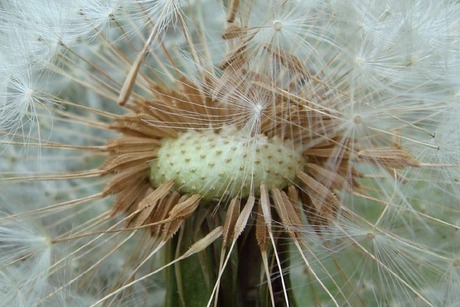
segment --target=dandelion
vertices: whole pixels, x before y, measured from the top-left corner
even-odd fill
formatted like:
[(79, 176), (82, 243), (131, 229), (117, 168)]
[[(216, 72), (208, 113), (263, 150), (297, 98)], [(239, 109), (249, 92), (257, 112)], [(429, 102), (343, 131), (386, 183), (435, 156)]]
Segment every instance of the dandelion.
[(0, 298), (17, 306), (49, 305), (280, 306), (329, 305), (336, 306), (411, 305), (430, 306), (458, 304), (459, 275), (458, 255), (459, 193), (458, 89), (460, 6), (454, 1), (351, 1), (157, 1), (135, 0), (74, 1), (71, 5), (51, 0), (39, 4), (11, 0), (1, 4), (0, 127), (2, 143), (0, 241)]

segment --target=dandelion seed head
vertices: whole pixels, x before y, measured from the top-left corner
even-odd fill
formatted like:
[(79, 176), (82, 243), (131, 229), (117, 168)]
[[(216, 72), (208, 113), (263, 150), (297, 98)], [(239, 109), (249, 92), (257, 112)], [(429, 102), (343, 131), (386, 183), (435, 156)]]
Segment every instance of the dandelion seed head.
[(173, 140), (165, 140), (158, 152), (158, 157), (153, 163), (151, 169), (151, 179), (155, 186), (162, 184), (169, 180), (174, 180), (176, 184), (176, 189), (185, 193), (202, 193), (205, 200), (220, 199), (225, 195), (231, 198), (238, 196), (245, 198), (251, 194), (260, 195), (259, 188), (263, 182), (274, 188), (284, 188), (289, 183), (294, 181), (296, 170), (303, 168), (304, 160), (299, 150), (292, 148), (276, 139), (269, 139), (262, 135), (247, 136), (230, 127), (225, 127), (220, 131), (216, 133), (212, 131), (194, 131), (188, 132)]
[(458, 244), (459, 188), (458, 143), (458, 4), (447, 0), (434, 3), (423, 1), (233, 1), (121, 0), (75, 1), (71, 4), (48, 0), (40, 4), (14, 0), (0, 4), (0, 127), (1, 155), (8, 165), (0, 165), (1, 190), (13, 205), (0, 218), (1, 249), (0, 268), (1, 298), (18, 304), (79, 303), (86, 305), (144, 305), (164, 301), (173, 306), (189, 301), (192, 292), (199, 306), (232, 302), (234, 292), (245, 304), (263, 298), (261, 305), (276, 306), (296, 300), (313, 305), (440, 305), (455, 304), (459, 279), (454, 255)]

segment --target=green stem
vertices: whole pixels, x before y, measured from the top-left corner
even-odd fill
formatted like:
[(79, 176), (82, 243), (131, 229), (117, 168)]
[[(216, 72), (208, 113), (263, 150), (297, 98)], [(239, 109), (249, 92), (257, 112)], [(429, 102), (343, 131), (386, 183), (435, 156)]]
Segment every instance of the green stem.
[[(268, 307), (272, 305), (266, 279), (261, 279), (264, 274), (260, 250), (256, 239), (254, 227), (248, 227), (240, 237), (231, 255), (220, 282), (220, 290), (218, 294), (219, 301), (217, 307)], [(165, 271), (166, 291), (165, 307), (202, 307), (207, 305), (217, 278), (221, 253), (221, 241), (214, 243), (211, 247), (176, 264)], [(198, 219), (197, 216), (206, 216), (206, 212), (200, 212), (187, 220), (179, 232), (170, 241), (165, 249), (165, 263), (169, 263), (185, 252), (190, 246), (208, 233), (218, 225), (222, 225), (224, 217), (216, 215), (211, 218)], [(275, 306), (286, 306), (279, 271), (273, 256), (273, 252), (268, 252), (272, 269), (271, 275), (279, 277), (272, 278), (271, 281), (275, 295)], [(277, 251), (284, 269), (288, 268), (289, 254), (289, 246), (284, 239), (281, 234), (277, 234), (278, 238), (277, 245)], [(296, 306), (290, 283), (289, 274), (284, 271), (283, 276), (288, 293), (290, 306)], [(253, 225), (255, 221), (249, 221), (249, 225)]]

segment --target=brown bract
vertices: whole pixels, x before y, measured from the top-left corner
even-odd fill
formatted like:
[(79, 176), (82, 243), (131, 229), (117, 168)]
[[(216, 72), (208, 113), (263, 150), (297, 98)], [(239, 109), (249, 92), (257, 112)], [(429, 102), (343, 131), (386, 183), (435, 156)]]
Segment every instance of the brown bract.
[[(183, 81), (179, 87), (184, 91), (179, 92), (153, 85), (157, 95), (155, 100), (136, 101), (128, 106), (132, 112), (115, 120), (109, 127), (123, 134), (120, 138), (109, 140), (107, 148), (111, 158), (100, 168), (107, 174), (112, 174), (104, 190), (104, 195), (115, 194), (116, 200), (113, 206), (113, 214), (124, 213), (131, 217), (127, 226), (138, 226), (154, 223), (158, 224), (152, 227), (152, 233), (159, 234), (161, 225), (172, 223), (175, 218), (182, 219), (187, 216), (183, 214), (177, 216), (171, 215), (174, 209), (186, 200), (197, 196), (180, 196), (171, 189), (173, 184), (169, 182), (157, 187), (151, 186), (149, 180), (150, 162), (156, 158), (156, 154), (163, 138), (173, 138), (189, 129), (218, 129), (223, 126), (233, 124), (239, 111), (237, 107), (215, 101), (188, 82)], [(296, 224), (302, 221), (300, 206), (308, 207), (308, 220), (315, 226), (325, 225), (335, 214), (341, 205), (334, 193), (339, 190), (357, 187), (357, 183), (349, 174), (349, 160), (350, 154), (346, 146), (335, 143), (336, 138), (319, 142), (314, 147), (304, 149), (303, 155), (308, 162), (306, 169), (297, 170), (298, 182), (292, 182), (284, 191), (276, 190), (269, 192), (278, 195), (274, 203), (279, 211), (281, 205), (296, 208)], [(265, 95), (276, 96), (276, 103), (266, 110), (261, 126), (261, 133), (271, 137), (277, 136), (298, 145), (308, 144), (305, 129), (318, 123), (318, 115), (312, 116), (312, 110), (302, 110), (297, 104), (291, 105), (285, 98), (263, 89), (255, 89), (257, 85), (248, 86), (251, 82), (241, 84), (245, 91), (251, 90), (266, 91)], [(333, 155), (340, 163), (333, 169), (327, 169), (327, 160)], [(319, 116), (324, 124), (334, 120)], [(258, 82), (259, 76), (247, 73), (247, 77), (254, 77)], [(285, 220), (282, 224), (289, 223), (292, 228), (294, 221)], [(285, 121), (288, 114), (291, 122)], [(261, 195), (251, 195), (257, 199)], [(227, 201), (234, 202), (239, 200), (233, 199)], [(234, 91), (242, 91), (239, 87)], [(164, 226), (164, 231), (170, 226)], [(275, 113), (274, 117), (267, 116)], [(316, 134), (309, 131), (309, 135)], [(291, 197), (287, 197), (288, 190)]]

